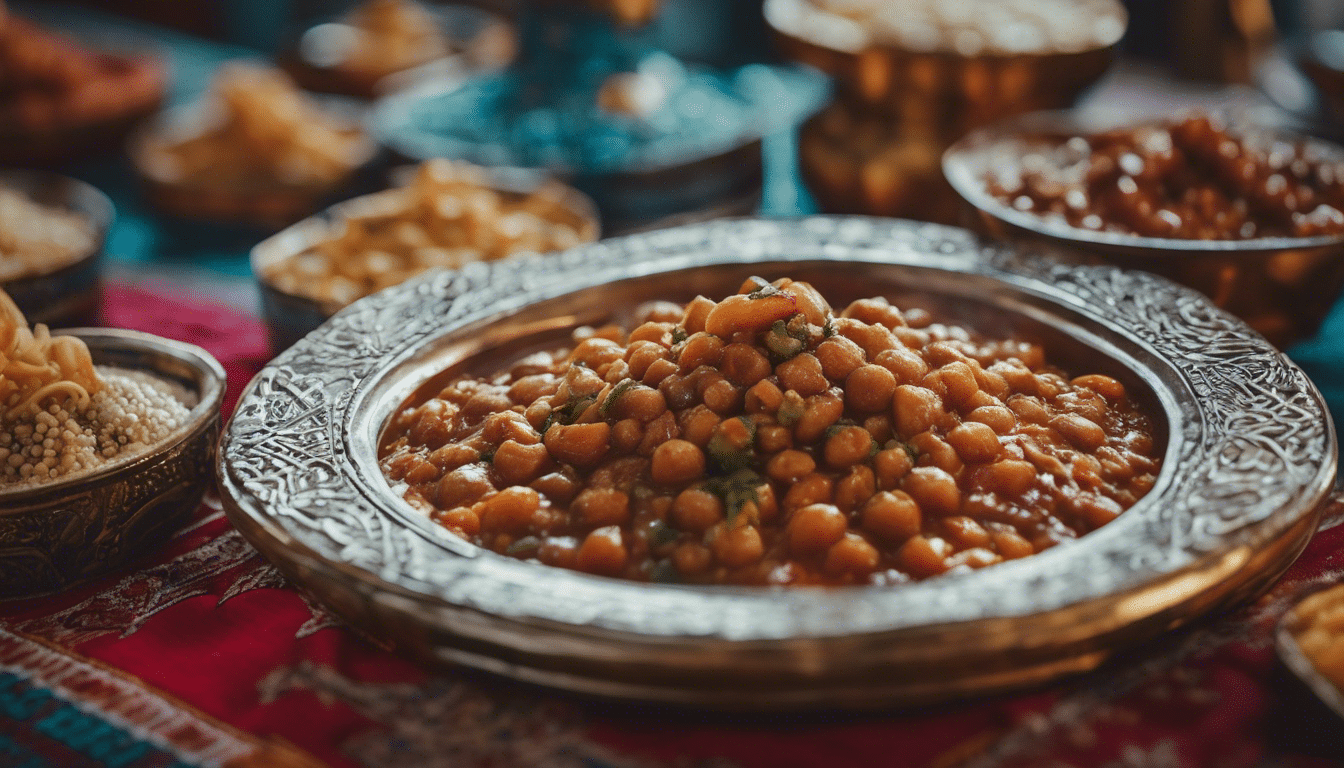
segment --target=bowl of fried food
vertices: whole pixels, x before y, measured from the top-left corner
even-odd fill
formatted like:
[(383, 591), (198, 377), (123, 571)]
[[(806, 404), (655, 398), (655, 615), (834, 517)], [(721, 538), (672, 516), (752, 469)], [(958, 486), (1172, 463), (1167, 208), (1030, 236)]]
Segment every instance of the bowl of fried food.
[(501, 67), (513, 57), (513, 33), (503, 19), (481, 8), (465, 5), (441, 5), (427, 6), (415, 0), (365, 0), (335, 20), (315, 25), (304, 32), (292, 49), (281, 56), (280, 65), (306, 90), (373, 99), (401, 81), (428, 75), (467, 77), (474, 72)]
[(986, 694), (1082, 671), (1190, 620), (1260, 593), (1289, 565), (1315, 529), (1336, 472), (1337, 444), (1322, 397), (1302, 372), (1250, 328), (1191, 290), (1142, 272), (1062, 264), (1033, 251), (987, 247), (966, 230), (867, 217), (818, 217), (792, 221), (730, 220), (614, 238), (548, 256), (504, 260), (423, 275), (356, 302), (277, 357), (249, 386), (221, 443), (218, 480), (227, 514), (257, 548), (341, 615), (426, 662), (458, 664), (586, 694), (727, 709), (890, 706)]
[(108, 329), (76, 329), (54, 336), (43, 323), (31, 328), (9, 297), (0, 290), (0, 598), (28, 597), (58, 591), (89, 581), (149, 553), (187, 519), (205, 493), (220, 423), (219, 409), (225, 382), (224, 370), (212, 356), (197, 347), (131, 331)]
[(103, 242), (116, 214), (110, 200), (94, 187), (74, 179), (41, 171), (0, 170), (0, 286), (31, 321), (57, 327), (95, 323), (101, 294)]
[(198, 103), (171, 111), (139, 132), (131, 141), (130, 154), (151, 203), (161, 211), (180, 218), (247, 225), (272, 231), (304, 217), (347, 190), (377, 153), (376, 144), (366, 136), (355, 113), (319, 103), (301, 91), (281, 71), (253, 64), (235, 63), (224, 66), (215, 78), (211, 96)]
[(434, 268), (456, 269), (478, 261), (491, 261), (519, 254), (558, 251), (598, 239), (600, 228), (596, 207), (584, 194), (558, 182), (511, 178), (468, 163), (437, 159), (417, 166), (408, 185), (342, 202), (257, 244), (251, 254), (253, 272), (260, 281), (263, 309), (273, 348), (281, 351), (353, 301)]
[(136, 123), (155, 112), (162, 101), (165, 79), (162, 65), (152, 57), (92, 51), (73, 40), (51, 32), (0, 8), (0, 165), (47, 166), (81, 157), (87, 153), (119, 147)]
[(969, 205), (976, 225), (996, 237), (1047, 241), (1069, 257), (1089, 262), (1111, 262), (1160, 274), (1197, 289), (1281, 347), (1314, 334), (1344, 287), (1344, 148), (1322, 140), (1266, 128), (1233, 125), (1226, 118), (1202, 113), (1120, 127), (1094, 124), (1068, 113), (1036, 113), (972, 132), (947, 151), (942, 164), (948, 180)]

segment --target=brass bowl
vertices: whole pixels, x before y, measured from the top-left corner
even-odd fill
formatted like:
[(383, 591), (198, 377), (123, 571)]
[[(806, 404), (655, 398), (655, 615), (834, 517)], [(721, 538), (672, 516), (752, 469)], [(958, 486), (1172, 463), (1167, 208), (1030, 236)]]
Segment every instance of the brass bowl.
[[(1200, 240), (1146, 237), (1124, 233), (1089, 230), (1014, 209), (988, 192), (984, 179), (990, 167), (1016, 161), (1025, 140), (1035, 136), (1085, 135), (1116, 126), (1106, 123), (1094, 123), (1070, 112), (1045, 112), (1021, 116), (974, 131), (949, 148), (941, 162), (947, 180), (967, 204), (974, 227), (1002, 240), (1046, 242), (1056, 247), (1060, 257), (1079, 263), (1109, 263), (1159, 274), (1201, 291), (1220, 307), (1234, 313), (1280, 348), (1314, 334), (1344, 289), (1344, 235), (1308, 237), (1264, 237), (1240, 240)], [(1293, 135), (1290, 140), (1311, 143), (1334, 157), (1344, 157), (1344, 149), (1318, 139)]]
[[(266, 278), (273, 267), (331, 237), (338, 232), (344, 217), (376, 213), (394, 208), (405, 188), (395, 188), (359, 197), (336, 204), (265, 239), (252, 248), (250, 255), (251, 270), (259, 285), (262, 311), (271, 348), (277, 353), (287, 348), (320, 325), (346, 305), (284, 290)], [(589, 197), (572, 188), (567, 188), (562, 200), (585, 243), (598, 239), (601, 229), (597, 207)], [(518, 177), (499, 170), (483, 169), (489, 174), (491, 189), (507, 197), (521, 199), (537, 188), (544, 180), (532, 175)]]
[(49, 271), (12, 278), (0, 283), (31, 323), (44, 323), (53, 328), (96, 323), (101, 297), (105, 238), (115, 219), (115, 207), (105, 194), (85, 182), (42, 171), (0, 170), (0, 186), (16, 190), (39, 204), (76, 213), (86, 219), (95, 229), (95, 243), (91, 250), (74, 261)]
[(764, 15), (782, 53), (788, 58), (810, 64), (833, 76), (842, 100), (877, 108), (904, 119), (918, 118), (940, 133), (951, 133), (953, 138), (967, 129), (1014, 113), (1068, 106), (1107, 71), (1116, 55), (1120, 34), (1111, 43), (1079, 51), (962, 55), (950, 52), (913, 50), (875, 39), (870, 29), (858, 21), (815, 7), (809, 0), (764, 0)]
[(148, 554), (180, 527), (200, 502), (209, 484), (220, 425), (220, 407), (225, 385), (225, 371), (211, 355), (198, 347), (129, 330), (80, 328), (66, 331), (85, 341), (96, 364), (149, 372), (179, 383), (197, 398), (185, 422), (160, 445), (93, 471), (39, 485), (0, 490), (0, 598), (31, 597), (64, 590), (96, 578)]
[[(194, 103), (166, 111), (137, 130), (129, 141), (128, 152), (148, 202), (161, 213), (183, 220), (236, 225), (272, 232), (301, 219), (325, 205), (359, 191), (365, 186), (379, 152), (378, 144), (366, 135), (361, 136), (358, 159), (343, 176), (328, 183), (286, 183), (272, 179), (250, 179), (243, 183), (219, 183), (207, 178), (184, 179), (173, 176), (156, 157), (168, 145), (198, 135), (209, 127), (212, 114), (208, 104)], [(351, 130), (360, 130), (360, 109), (348, 103), (329, 97), (319, 100), (324, 107), (335, 110), (345, 118)]]
[[(551, 256), (475, 264), (460, 271), (430, 273), (355, 303), (275, 359), (249, 384), (223, 437), (216, 474), (226, 511), (240, 532), (287, 574), (346, 619), (425, 663), (463, 665), (522, 680), (605, 697), (650, 700), (717, 709), (859, 708), (944, 700), (1010, 689), (1093, 668), (1116, 653), (1261, 592), (1289, 565), (1314, 531), (1336, 472), (1337, 444), (1324, 400), (1302, 371), (1250, 329), (1191, 290), (1144, 273), (1060, 264), (1029, 251), (986, 247), (963, 229), (859, 217), (818, 217), (796, 220), (726, 220), (612, 239)], [(644, 300), (731, 294), (750, 274), (810, 280), (836, 302), (879, 294), (997, 334), (1017, 332), (1043, 341), (1052, 359), (1065, 367), (1114, 375), (1154, 418), (1164, 465), (1151, 492), (1105, 528), (1027, 559), (901, 586), (785, 589), (635, 583), (529, 563), (483, 551), (432, 522), (393, 492), (378, 466), (376, 447), (391, 416), (420, 386), (446, 369), (486, 373), (581, 326), (620, 317)]]

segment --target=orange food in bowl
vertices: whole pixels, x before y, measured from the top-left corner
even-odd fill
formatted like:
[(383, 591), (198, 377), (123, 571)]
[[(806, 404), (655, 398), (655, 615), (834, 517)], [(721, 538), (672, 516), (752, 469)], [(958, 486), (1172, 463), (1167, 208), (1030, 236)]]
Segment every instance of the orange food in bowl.
[(393, 418), (384, 439), (380, 463), (396, 491), (444, 527), (488, 550), (545, 564), (640, 581), (785, 585), (894, 584), (1024, 557), (1094, 530), (1122, 513), (1153, 486), (1160, 460), (1150, 419), (1132, 405), (1121, 382), (1100, 373), (1071, 377), (1045, 362), (1043, 348), (1026, 340), (988, 338), (936, 321), (921, 309), (902, 311), (882, 299), (859, 300), (838, 313), (807, 283), (751, 279), (737, 294), (716, 302), (701, 296), (683, 307), (661, 301), (641, 308), (634, 328), (603, 327), (576, 334), (573, 347), (534, 354), (491, 378), (458, 377), (426, 401), (408, 405)]

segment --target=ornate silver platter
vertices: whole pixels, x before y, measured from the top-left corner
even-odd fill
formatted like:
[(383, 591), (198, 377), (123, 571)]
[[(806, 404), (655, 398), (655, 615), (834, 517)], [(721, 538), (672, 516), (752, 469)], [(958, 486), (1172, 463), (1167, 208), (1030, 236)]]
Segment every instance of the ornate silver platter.
[[(359, 301), (281, 355), (249, 384), (222, 442), (217, 478), (233, 522), (268, 558), (347, 619), (421, 660), (468, 666), (535, 683), (598, 695), (728, 708), (855, 707), (914, 703), (1000, 690), (1092, 668), (1113, 653), (1265, 588), (1305, 546), (1335, 475), (1337, 444), (1324, 400), (1302, 372), (1248, 327), (1191, 290), (1140, 272), (1063, 265), (1031, 253), (983, 246), (964, 230), (883, 219), (820, 217), (793, 221), (721, 221), (611, 240), (549, 257), (475, 265), (458, 273), (438, 272)], [(1151, 493), (1105, 528), (1031, 558), (903, 586), (784, 590), (638, 584), (530, 564), (479, 550), (428, 521), (390, 491), (376, 464), (376, 444), (388, 417), (421, 385), (446, 368), (487, 371), (582, 324), (602, 322), (647, 299), (724, 295), (750, 274), (811, 280), (835, 303), (875, 294), (925, 306), (973, 327), (1038, 337), (1057, 363), (1119, 377), (1162, 425), (1163, 469)]]

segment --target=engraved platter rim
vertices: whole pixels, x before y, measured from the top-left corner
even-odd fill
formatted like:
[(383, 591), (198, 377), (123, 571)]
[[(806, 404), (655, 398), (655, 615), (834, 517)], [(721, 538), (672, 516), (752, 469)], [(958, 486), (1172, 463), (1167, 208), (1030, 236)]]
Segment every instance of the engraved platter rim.
[[(528, 682), (605, 697), (729, 709), (861, 708), (929, 702), (1016, 688), (1095, 667), (1112, 653), (1264, 590), (1306, 545), (1334, 480), (1338, 445), (1324, 400), (1302, 371), (1255, 332), (1190, 289), (1139, 271), (1062, 264), (1043, 251), (983, 244), (963, 229), (888, 219), (821, 215), (797, 220), (729, 219), (617, 238), (547, 256), (478, 264), (457, 272), (435, 272), (359, 301), (273, 360), (247, 387), (224, 434), (215, 471), (225, 508), (238, 530), (283, 571), (343, 617), (424, 662), (467, 666)], [(393, 493), (376, 467), (376, 440), (391, 411), (440, 368), (470, 361), (492, 346), (601, 319), (613, 310), (672, 290), (734, 290), (746, 274), (796, 272), (875, 293), (918, 292), (985, 317), (1021, 322), (1124, 373), (1165, 416), (1165, 460), (1156, 487), (1106, 528), (1024, 560), (895, 587), (778, 589), (639, 584), (550, 568), (484, 552), (423, 519)]]

